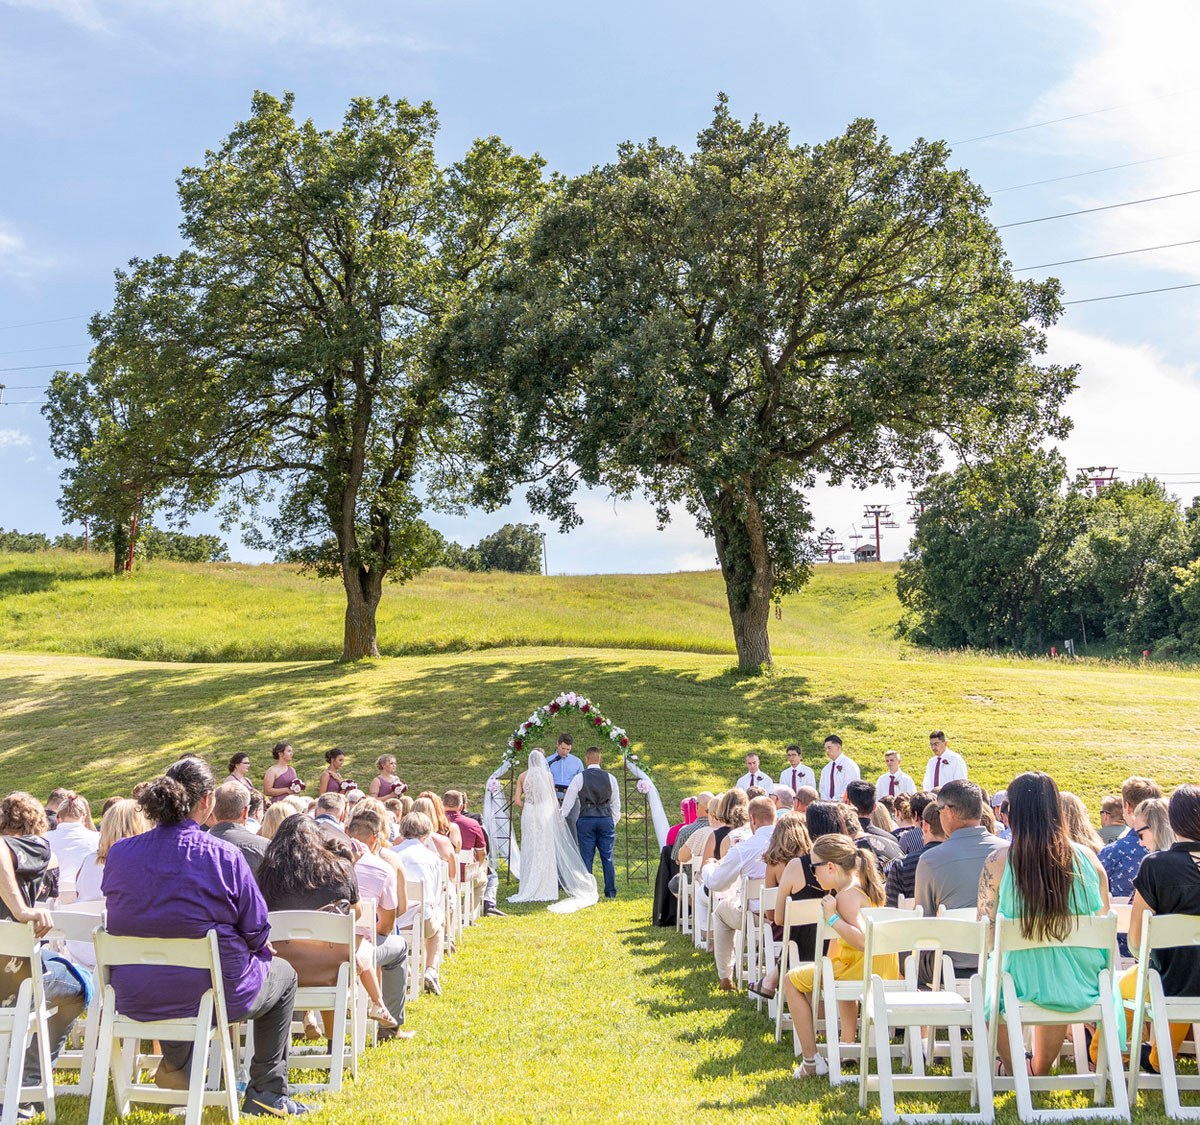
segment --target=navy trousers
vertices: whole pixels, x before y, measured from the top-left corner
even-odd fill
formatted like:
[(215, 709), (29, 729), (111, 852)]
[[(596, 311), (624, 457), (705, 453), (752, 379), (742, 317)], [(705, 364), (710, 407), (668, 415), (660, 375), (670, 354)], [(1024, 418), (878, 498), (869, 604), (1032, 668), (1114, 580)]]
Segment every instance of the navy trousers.
[(580, 816), (576, 825), (577, 837), (584, 866), (590, 871), (593, 867), (596, 851), (599, 850), (603, 872), (605, 897), (616, 897), (616, 889), (614, 860), (615, 826), (610, 816)]

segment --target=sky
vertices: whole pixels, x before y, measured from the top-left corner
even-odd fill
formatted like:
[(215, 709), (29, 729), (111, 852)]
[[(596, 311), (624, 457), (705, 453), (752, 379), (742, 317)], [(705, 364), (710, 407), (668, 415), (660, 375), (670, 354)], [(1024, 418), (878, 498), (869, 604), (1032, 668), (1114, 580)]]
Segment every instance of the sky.
[[(59, 533), (59, 475), (38, 405), (53, 370), (87, 362), (87, 317), (110, 304), (114, 272), (131, 258), (180, 249), (175, 179), (247, 115), (253, 90), (295, 93), (297, 114), (333, 128), (354, 96), (383, 95), (433, 101), (440, 115), (439, 156), (450, 162), (479, 135), (497, 134), (519, 151), (541, 153), (552, 170), (573, 174), (612, 159), (619, 142), (653, 137), (689, 149), (722, 90), (736, 115), (786, 122), (796, 142), (818, 142), (840, 133), (855, 117), (872, 117), (898, 148), (921, 136), (952, 142), (952, 159), (990, 193), (1006, 247), (1019, 276), (1061, 278), (1069, 306), (1049, 335), (1048, 362), (1080, 365), (1079, 387), (1066, 406), (1075, 428), (1061, 447), (1071, 468), (1110, 465), (1124, 478), (1156, 474), (1185, 501), (1200, 491), (1200, 451), (1191, 431), (1200, 415), (1200, 287), (1101, 301), (1093, 298), (1200, 283), (1200, 193), (1115, 209), (1108, 205), (1200, 189), (1200, 86), (1193, 60), (1200, 8), (1186, 0), (1048, 0), (981, 5), (853, 0), (830, 6), (797, 0), (579, 5), (518, 0), (502, 5), (474, 0), (170, 0), (0, 0), (0, 383), (0, 527)], [(550, 573), (674, 571), (715, 566), (715, 552), (684, 510), (661, 532), (649, 504), (591, 493), (580, 502), (584, 525), (563, 536), (545, 525)], [(890, 504), (899, 526), (883, 532), (883, 558), (900, 558), (909, 537), (907, 491), (818, 487), (810, 497), (816, 528), (831, 527), (848, 549), (864, 531), (863, 505)], [(533, 520), (519, 499), (503, 511), (428, 516), (447, 536), (470, 544), (506, 522)], [(1192, 245), (1059, 265), (1054, 263), (1190, 241)], [(243, 546), (228, 535), (234, 558), (266, 559)], [(1092, 208), (1110, 208), (1048, 221), (1027, 221)], [(191, 530), (215, 531), (215, 521), (200, 518)]]

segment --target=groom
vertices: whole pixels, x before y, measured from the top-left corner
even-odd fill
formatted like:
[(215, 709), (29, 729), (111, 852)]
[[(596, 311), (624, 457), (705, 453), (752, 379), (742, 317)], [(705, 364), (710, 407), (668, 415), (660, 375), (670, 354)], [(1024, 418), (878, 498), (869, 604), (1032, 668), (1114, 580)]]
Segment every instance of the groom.
[(588, 747), (585, 756), (586, 768), (570, 782), (562, 803), (562, 817), (569, 822), (570, 813), (578, 800), (579, 807), (576, 833), (584, 865), (590, 872), (593, 868), (596, 849), (600, 852), (604, 881), (605, 898), (616, 898), (614, 857), (615, 827), (621, 816), (620, 794), (617, 778), (601, 769), (601, 755), (599, 747)]

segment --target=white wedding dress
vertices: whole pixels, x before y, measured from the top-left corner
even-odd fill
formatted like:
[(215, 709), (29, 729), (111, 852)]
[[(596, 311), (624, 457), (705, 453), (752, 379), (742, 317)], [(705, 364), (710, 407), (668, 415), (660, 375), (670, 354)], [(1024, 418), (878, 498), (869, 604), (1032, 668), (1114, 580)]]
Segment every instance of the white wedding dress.
[[(511, 902), (551, 902), (550, 910), (566, 914), (598, 902), (598, 888), (595, 876), (584, 867), (577, 842), (562, 816), (552, 777), (542, 751), (535, 750), (530, 753), (523, 789), (524, 803), (521, 820), (520, 861), (520, 880), (518, 893), (510, 898)], [(567, 898), (559, 903), (559, 885), (566, 891)]]

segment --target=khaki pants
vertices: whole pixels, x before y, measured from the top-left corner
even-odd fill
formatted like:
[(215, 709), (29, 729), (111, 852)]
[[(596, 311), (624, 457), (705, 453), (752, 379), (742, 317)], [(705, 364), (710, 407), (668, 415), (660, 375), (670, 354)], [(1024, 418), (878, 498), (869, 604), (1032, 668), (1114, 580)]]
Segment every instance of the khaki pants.
[(714, 957), (719, 978), (732, 980), (734, 976), (734, 937), (741, 929), (743, 921), (743, 912), (741, 904), (735, 901), (723, 900), (717, 905), (713, 912)]

